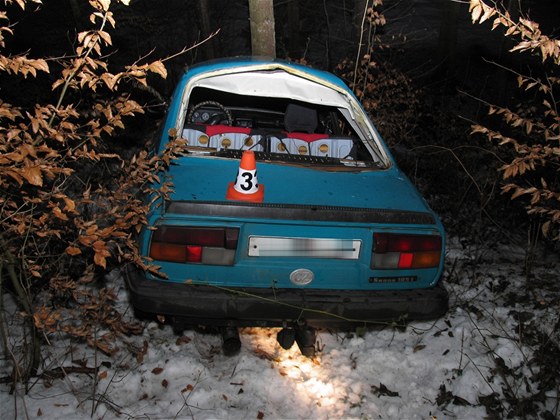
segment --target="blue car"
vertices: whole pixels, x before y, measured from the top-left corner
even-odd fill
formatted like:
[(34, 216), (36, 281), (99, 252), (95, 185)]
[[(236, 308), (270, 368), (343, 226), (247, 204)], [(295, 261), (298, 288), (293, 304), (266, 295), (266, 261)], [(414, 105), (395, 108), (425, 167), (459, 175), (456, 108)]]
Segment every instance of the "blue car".
[(171, 138), (183, 139), (184, 155), (175, 161), (165, 177), (175, 185), (169, 201), (154, 203), (147, 228), (140, 234), (139, 247), (146, 259), (161, 267), (162, 277), (131, 268), (126, 276), (132, 303), (139, 312), (163, 315), (179, 330), (195, 325), (212, 326), (223, 331), (225, 352), (234, 352), (240, 347), (236, 328), (246, 326), (279, 326), (278, 341), (286, 349), (296, 341), (304, 355), (313, 355), (316, 328), (349, 328), (437, 318), (448, 310), (448, 295), (441, 283), (445, 250), (445, 231), (439, 219), (396, 164), (375, 127), (350, 89), (335, 75), (289, 62), (256, 58), (241, 58), (206, 62), (190, 68), (181, 79), (172, 98), (159, 144), (160, 152)]

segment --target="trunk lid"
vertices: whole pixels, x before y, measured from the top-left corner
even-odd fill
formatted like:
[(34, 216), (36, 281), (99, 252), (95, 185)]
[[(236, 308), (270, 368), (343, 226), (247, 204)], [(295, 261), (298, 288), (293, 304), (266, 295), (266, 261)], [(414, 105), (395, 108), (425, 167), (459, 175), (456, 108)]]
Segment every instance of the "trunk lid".
[[(261, 162), (257, 161), (257, 174), (259, 185), (264, 188), (264, 205), (277, 203), (313, 206), (334, 206), (419, 212), (431, 212), (424, 200), (406, 177), (394, 165), (391, 169), (354, 171), (332, 171), (285, 164)], [(236, 179), (239, 167), (239, 160), (210, 157), (188, 157), (180, 158), (177, 165), (172, 167), (169, 173), (170, 179), (174, 185), (173, 201), (190, 201), (213, 202), (225, 201), (228, 184)]]

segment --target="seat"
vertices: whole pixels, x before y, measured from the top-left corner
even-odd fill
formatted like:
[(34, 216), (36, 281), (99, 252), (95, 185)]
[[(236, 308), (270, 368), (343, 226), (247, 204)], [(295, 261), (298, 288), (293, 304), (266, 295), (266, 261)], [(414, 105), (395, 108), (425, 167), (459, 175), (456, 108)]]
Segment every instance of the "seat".
[(317, 112), (313, 109), (297, 104), (289, 104), (285, 110), (284, 124), (286, 132), (282, 133), (282, 137), (271, 139), (271, 151), (277, 153), (285, 153), (299, 155), (306, 155), (320, 157), (330, 157), (340, 159), (353, 159), (354, 151), (354, 144), (352, 138), (342, 136), (333, 138), (326, 134), (315, 133), (318, 122)]
[(314, 133), (317, 127), (318, 123), (317, 111), (313, 109), (297, 104), (291, 103), (287, 105), (284, 117), (284, 127), (286, 131), (293, 132)]

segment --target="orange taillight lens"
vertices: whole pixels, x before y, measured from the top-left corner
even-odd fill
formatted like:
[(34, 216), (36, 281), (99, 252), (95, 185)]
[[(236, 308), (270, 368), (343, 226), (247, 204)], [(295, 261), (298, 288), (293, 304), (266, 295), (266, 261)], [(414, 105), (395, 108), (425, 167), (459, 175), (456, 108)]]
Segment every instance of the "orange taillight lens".
[(150, 247), (149, 256), (155, 260), (182, 263), (197, 263), (213, 265), (233, 265), (235, 253), (237, 247), (239, 232), (239, 228), (191, 227), (159, 226), (152, 236)]
[(150, 257), (156, 260), (170, 261), (175, 262), (185, 262), (187, 253), (186, 251), (186, 247), (182, 245), (167, 244), (165, 243), (152, 242), (150, 249)]

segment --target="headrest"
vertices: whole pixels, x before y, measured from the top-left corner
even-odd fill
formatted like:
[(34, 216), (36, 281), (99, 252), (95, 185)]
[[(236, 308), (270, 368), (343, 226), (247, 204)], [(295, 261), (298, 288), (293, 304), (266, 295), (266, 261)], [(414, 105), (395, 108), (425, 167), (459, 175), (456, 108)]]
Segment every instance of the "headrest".
[(284, 126), (287, 131), (291, 131), (313, 133), (317, 127), (317, 112), (313, 109), (300, 105), (289, 103), (286, 109), (284, 119)]

